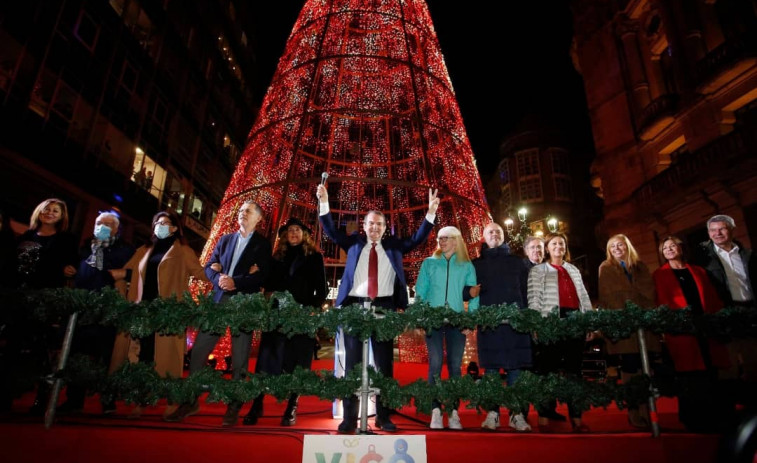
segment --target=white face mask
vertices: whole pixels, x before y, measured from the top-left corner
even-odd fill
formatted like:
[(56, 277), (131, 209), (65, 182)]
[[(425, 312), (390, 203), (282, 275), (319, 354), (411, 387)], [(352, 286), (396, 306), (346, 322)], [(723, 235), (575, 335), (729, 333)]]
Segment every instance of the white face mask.
[(109, 239), (111, 235), (111, 228), (106, 225), (101, 225), (96, 226), (94, 230), (94, 236), (97, 240), (104, 241)]
[(170, 230), (170, 226), (166, 225), (156, 224), (154, 230), (154, 232), (155, 236), (159, 239), (164, 239), (168, 237), (172, 234)]

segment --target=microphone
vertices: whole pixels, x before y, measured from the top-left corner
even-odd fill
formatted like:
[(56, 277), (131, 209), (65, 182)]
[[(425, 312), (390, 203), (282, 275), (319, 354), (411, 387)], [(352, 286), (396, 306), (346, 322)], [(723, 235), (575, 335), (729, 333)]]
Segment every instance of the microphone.
[(321, 175), (321, 180), (320, 185), (325, 185), (326, 182), (328, 177), (328, 173), (324, 172)]

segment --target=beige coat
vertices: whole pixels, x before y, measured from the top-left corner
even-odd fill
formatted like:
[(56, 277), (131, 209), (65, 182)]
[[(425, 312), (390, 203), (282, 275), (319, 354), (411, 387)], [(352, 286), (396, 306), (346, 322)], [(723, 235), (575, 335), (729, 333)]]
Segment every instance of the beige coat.
[[(165, 254), (158, 267), (158, 293), (161, 298), (169, 298), (175, 296), (181, 299), (184, 292), (188, 290), (190, 275), (208, 282), (197, 256), (192, 248), (177, 241)], [(163, 378), (169, 374), (175, 378), (182, 377), (184, 357), (186, 346), (186, 335), (167, 336), (155, 334), (155, 356), (156, 370)], [(123, 269), (132, 270), (129, 289), (127, 297), (130, 302), (141, 302), (145, 274), (152, 247), (141, 246)], [(114, 352), (111, 364), (111, 370), (115, 369), (125, 361), (129, 352), (129, 337), (120, 334), (114, 347)]]
[[(644, 309), (655, 308), (654, 283), (650, 272), (644, 262), (638, 262), (636, 266), (630, 270), (632, 277), (630, 282), (621, 266), (606, 261), (600, 264), (598, 282), (599, 290), (598, 309), (618, 310), (625, 308), (626, 300), (634, 303)], [(633, 333), (631, 337), (612, 342), (608, 339), (606, 345), (607, 353), (612, 355), (617, 354), (639, 353), (637, 333)], [(648, 331), (645, 336), (648, 351), (658, 352), (661, 350), (658, 336)]]

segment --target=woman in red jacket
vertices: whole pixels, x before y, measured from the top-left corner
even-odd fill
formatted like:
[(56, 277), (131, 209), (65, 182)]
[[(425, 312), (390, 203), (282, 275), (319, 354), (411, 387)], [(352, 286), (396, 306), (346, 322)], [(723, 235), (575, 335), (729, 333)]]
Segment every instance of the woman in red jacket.
[[(718, 404), (718, 399), (724, 395), (717, 390), (717, 380), (718, 370), (728, 368), (729, 362), (727, 351), (722, 343), (713, 338), (705, 338), (700, 332), (693, 335), (674, 335), (665, 333), (665, 341), (672, 359), (680, 387), (679, 400), (679, 419), (690, 431), (716, 431), (726, 425), (727, 414), (731, 412), (726, 404)], [(686, 263), (682, 240), (674, 236), (664, 238), (659, 247), (660, 256), (667, 262), (653, 273), (656, 291), (656, 304), (665, 305), (673, 311), (689, 307), (696, 326), (704, 313), (715, 313), (722, 309), (723, 305), (703, 268)]]

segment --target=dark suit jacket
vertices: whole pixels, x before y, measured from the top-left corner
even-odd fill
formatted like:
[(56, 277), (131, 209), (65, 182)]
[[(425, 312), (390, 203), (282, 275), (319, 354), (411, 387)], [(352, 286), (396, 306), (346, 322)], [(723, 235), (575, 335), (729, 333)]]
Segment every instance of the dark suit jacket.
[[(403, 255), (422, 243), (426, 240), (434, 225), (424, 219), (420, 227), (411, 238), (398, 238), (390, 235), (382, 239), (381, 243), (394, 270), (396, 275), (393, 294), (394, 307), (404, 309), (408, 306), (407, 285), (404, 273), (402, 261)], [(326, 214), (319, 217), (320, 222), (326, 235), (347, 252), (347, 260), (335, 304), (337, 306), (342, 305), (347, 298), (352, 288), (357, 263), (363, 248), (367, 243), (367, 237), (356, 232), (349, 235), (337, 229), (330, 214)]]
[[(720, 298), (727, 306), (733, 302), (728, 284), (726, 273), (722, 263), (719, 258), (715, 249), (715, 245), (711, 240), (700, 243), (698, 251), (695, 256), (694, 263), (704, 268), (717, 291)], [(752, 258), (752, 251), (744, 247), (740, 242), (733, 241), (739, 248), (739, 253), (746, 270), (748, 281), (750, 282), (752, 291), (754, 297), (757, 290), (757, 259)]]
[[(221, 274), (226, 274), (231, 266), (234, 251), (239, 234), (235, 232), (221, 237), (205, 267), (205, 273), (209, 280), (213, 282), (214, 288), (213, 300), (218, 302), (224, 294), (233, 295), (240, 293), (254, 293), (260, 290), (271, 269), (271, 256), (272, 250), (268, 239), (255, 232), (242, 253), (232, 275), (236, 287), (236, 291), (225, 292), (218, 285)], [(222, 272), (217, 272), (211, 269), (211, 265), (216, 262), (222, 264)], [(253, 265), (257, 265), (260, 270), (250, 275), (249, 270)]]

